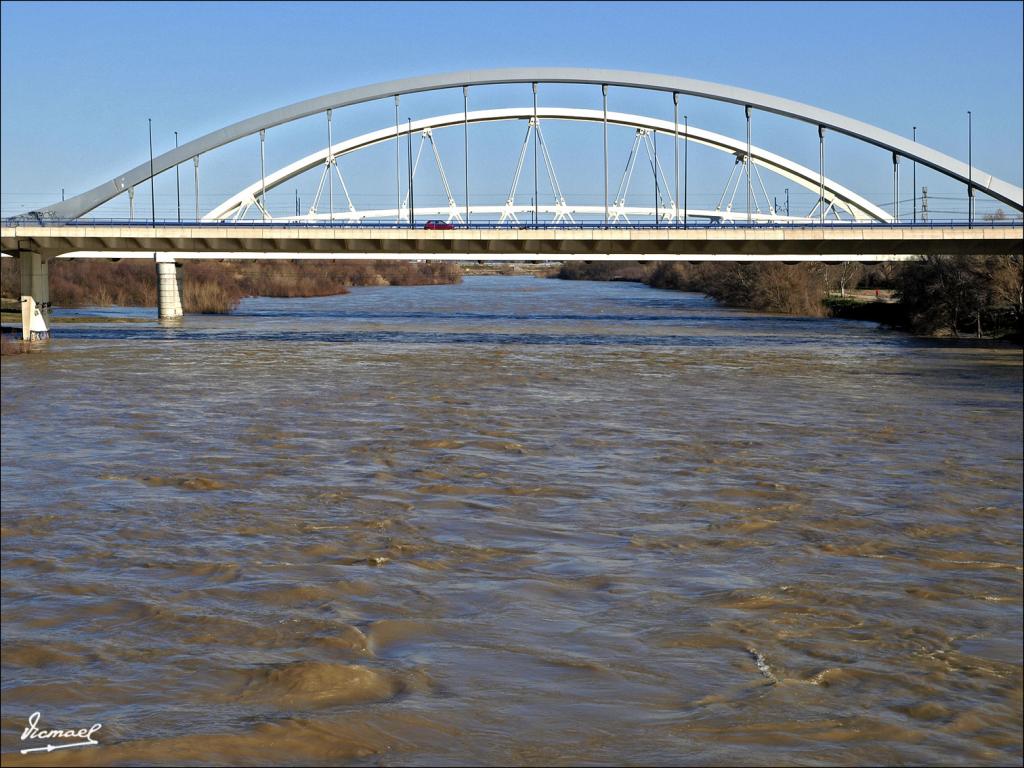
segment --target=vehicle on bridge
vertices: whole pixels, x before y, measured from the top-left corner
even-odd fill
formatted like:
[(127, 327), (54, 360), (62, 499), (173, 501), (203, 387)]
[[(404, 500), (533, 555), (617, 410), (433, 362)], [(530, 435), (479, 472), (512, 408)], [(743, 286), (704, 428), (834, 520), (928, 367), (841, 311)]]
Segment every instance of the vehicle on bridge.
[(451, 230), (455, 228), (455, 226), (449, 222), (437, 219), (433, 219), (426, 222), (424, 226), (424, 230)]

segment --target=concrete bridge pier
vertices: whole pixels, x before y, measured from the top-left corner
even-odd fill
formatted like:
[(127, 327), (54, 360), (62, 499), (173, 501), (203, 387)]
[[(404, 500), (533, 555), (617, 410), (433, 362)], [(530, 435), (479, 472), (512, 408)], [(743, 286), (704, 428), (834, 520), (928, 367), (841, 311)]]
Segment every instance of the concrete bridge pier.
[(22, 336), (25, 341), (47, 340), (50, 336), (46, 320), (50, 307), (48, 280), (48, 260), (42, 253), (31, 251), (20, 251), (19, 256), (21, 271), (21, 285), (20, 296), (22, 320)]
[(158, 314), (159, 321), (180, 319), (183, 314), (183, 279), (182, 264), (178, 263), (171, 254), (154, 254), (157, 274)]

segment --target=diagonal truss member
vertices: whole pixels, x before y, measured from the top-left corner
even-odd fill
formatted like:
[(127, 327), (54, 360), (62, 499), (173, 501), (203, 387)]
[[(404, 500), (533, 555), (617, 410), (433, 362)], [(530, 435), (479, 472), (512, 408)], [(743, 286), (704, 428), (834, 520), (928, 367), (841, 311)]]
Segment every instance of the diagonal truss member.
[[(737, 192), (745, 182), (752, 166), (753, 170), (751, 181), (756, 180), (758, 186), (752, 188), (751, 198), (753, 202), (754, 212), (761, 214), (762, 210), (757, 191), (759, 188), (764, 200), (769, 216), (775, 217), (777, 213), (774, 202), (768, 193), (759, 169), (757, 163), (751, 163), (749, 158), (745, 152), (737, 152), (731, 172), (714, 211), (721, 211), (727, 195), (729, 200), (725, 210), (728, 214), (732, 212)], [(829, 205), (825, 215), (831, 212), (835, 219), (840, 220), (839, 210), (835, 205), (835, 197)], [(810, 218), (818, 208), (817, 204), (806, 218)]]
[[(414, 182), (425, 144), (429, 142), (435, 162), (446, 197), (449, 210), (448, 221), (454, 221), (463, 222), (463, 217), (459, 210), (451, 190), (443, 165), (439, 151), (434, 140), (432, 129), (428, 127), (421, 130), (421, 141), (418, 147), (413, 167), (412, 176)], [(408, 199), (409, 195), (407, 191), (401, 205), (399, 219), (408, 220)]]
[(646, 152), (652, 175), (658, 177), (657, 194), (661, 208), (664, 212), (661, 217), (667, 220), (672, 219), (675, 202), (669, 191), (670, 187), (663, 166), (654, 149), (652, 135), (654, 130), (646, 128), (636, 128), (634, 140), (629, 152), (624, 170), (617, 189), (609, 215), (610, 220), (614, 222), (620, 219), (629, 220), (624, 211), (636, 164), (640, 156), (641, 144)]
[(531, 137), (535, 130), (545, 168), (546, 173), (554, 201), (555, 212), (553, 222), (557, 223), (565, 220), (575, 222), (560, 188), (553, 162), (538, 119), (530, 117), (528, 121), (527, 129), (519, 155), (510, 190), (498, 222), (503, 223), (510, 219), (519, 224), (519, 220), (514, 211), (514, 201)]
[(309, 215), (314, 215), (317, 211), (320, 201), (325, 181), (328, 179), (332, 165), (341, 183), (348, 207), (350, 212), (355, 212), (356, 209), (352, 201), (346, 184), (337, 161), (337, 156), (332, 152), (327, 159), (312, 203), (309, 210)]

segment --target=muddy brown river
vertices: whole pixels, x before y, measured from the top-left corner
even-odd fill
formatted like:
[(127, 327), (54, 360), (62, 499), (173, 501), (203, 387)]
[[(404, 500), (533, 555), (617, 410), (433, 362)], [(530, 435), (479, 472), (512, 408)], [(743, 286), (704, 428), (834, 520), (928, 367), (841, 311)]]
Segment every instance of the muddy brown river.
[[(798, 319), (725, 309), (702, 297), (633, 285), (476, 276), (457, 286), (358, 289), (340, 298), (246, 300), (231, 316), (188, 316), (180, 328), (143, 324), (61, 324), (45, 352), (2, 359), (2, 744), (4, 764), (349, 764), (362, 765), (551, 764), (1020, 764), (1022, 752), (1022, 350), (917, 339), (867, 323)], [(22, 755), (19, 750), (74, 742), (68, 738), (20, 738), (34, 712), (47, 729), (82, 729), (98, 723), (97, 745)], [(110, 310), (150, 318), (154, 310)]]

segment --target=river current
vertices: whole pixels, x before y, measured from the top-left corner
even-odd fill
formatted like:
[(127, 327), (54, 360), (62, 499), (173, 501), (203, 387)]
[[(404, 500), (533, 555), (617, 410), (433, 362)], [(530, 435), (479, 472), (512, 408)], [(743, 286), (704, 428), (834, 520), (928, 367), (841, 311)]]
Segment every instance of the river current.
[[(182, 324), (59, 324), (45, 351), (2, 359), (2, 744), (4, 764), (878, 764), (1020, 764), (1022, 751), (1022, 355), (1019, 349), (917, 339), (867, 323), (780, 317), (723, 308), (700, 296), (631, 284), (472, 276), (457, 286), (357, 289), (343, 297), (246, 300), (229, 316), (187, 316)], [(47, 728), (101, 727), (92, 746), (23, 756), (21, 735), (33, 711)], [(117, 310), (152, 318), (154, 310)]]

